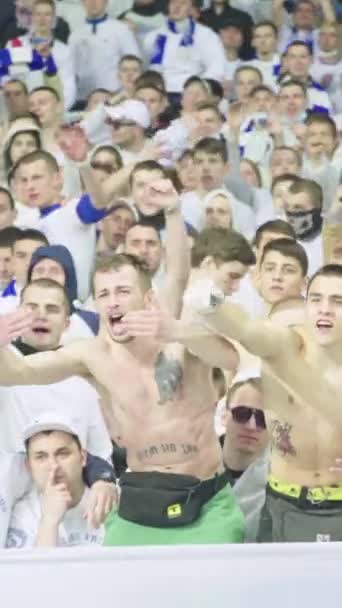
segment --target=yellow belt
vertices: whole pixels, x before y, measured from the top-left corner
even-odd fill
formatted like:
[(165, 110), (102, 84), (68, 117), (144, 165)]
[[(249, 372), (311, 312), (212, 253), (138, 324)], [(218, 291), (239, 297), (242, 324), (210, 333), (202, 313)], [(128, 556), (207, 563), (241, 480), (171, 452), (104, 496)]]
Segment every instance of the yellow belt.
[(312, 502), (335, 501), (342, 501), (342, 485), (313, 487), (305, 487), (295, 484), (290, 484), (282, 482), (272, 475), (269, 475), (268, 482), (269, 486), (276, 492), (285, 496), (296, 498), (300, 498), (304, 494), (307, 499)]

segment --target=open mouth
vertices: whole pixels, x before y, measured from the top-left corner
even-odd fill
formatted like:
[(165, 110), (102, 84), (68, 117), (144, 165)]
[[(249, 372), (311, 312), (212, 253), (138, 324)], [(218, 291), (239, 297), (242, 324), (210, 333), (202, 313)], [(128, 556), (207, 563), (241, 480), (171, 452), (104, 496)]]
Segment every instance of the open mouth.
[(317, 321), (316, 326), (319, 330), (329, 330), (333, 328), (333, 326), (332, 322), (326, 321)]
[(120, 336), (124, 334), (124, 329), (121, 322), (123, 318), (124, 314), (119, 314), (121, 315), (109, 315), (108, 319), (110, 324), (112, 334), (116, 336)]
[(32, 329), (32, 331), (37, 335), (49, 334), (50, 332), (51, 331), (47, 328), (42, 326), (38, 326)]

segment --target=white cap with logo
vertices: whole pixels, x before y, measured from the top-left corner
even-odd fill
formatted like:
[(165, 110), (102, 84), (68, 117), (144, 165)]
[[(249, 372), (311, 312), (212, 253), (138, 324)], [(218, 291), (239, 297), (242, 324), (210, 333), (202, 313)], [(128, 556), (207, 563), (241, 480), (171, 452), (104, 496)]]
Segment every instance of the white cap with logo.
[(53, 411), (45, 412), (38, 416), (30, 422), (24, 430), (23, 435), (23, 441), (26, 442), (34, 436), (42, 432), (51, 431), (59, 431), (76, 436), (79, 440), (82, 448), (86, 450), (86, 439), (75, 419), (70, 418), (63, 413), (57, 413)]
[(106, 113), (110, 120), (117, 121), (129, 120), (135, 123), (145, 129), (149, 127), (151, 123), (151, 119), (149, 111), (146, 105), (142, 102), (137, 100), (129, 99), (115, 106), (105, 106)]

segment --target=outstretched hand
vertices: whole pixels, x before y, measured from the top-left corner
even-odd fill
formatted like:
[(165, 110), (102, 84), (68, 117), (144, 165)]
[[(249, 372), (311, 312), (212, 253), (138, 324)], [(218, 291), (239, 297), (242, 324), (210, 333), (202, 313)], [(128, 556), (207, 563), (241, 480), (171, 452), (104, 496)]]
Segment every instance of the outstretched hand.
[(33, 317), (32, 313), (27, 311), (28, 310), (20, 309), (12, 313), (7, 314), (0, 316), (0, 346), (6, 346), (26, 332), (30, 329), (32, 325)]
[(126, 333), (133, 337), (148, 337), (161, 342), (166, 342), (173, 341), (177, 324), (177, 322), (166, 310), (159, 308), (151, 310), (147, 310), (133, 311), (126, 314), (122, 319), (121, 323), (124, 327)]

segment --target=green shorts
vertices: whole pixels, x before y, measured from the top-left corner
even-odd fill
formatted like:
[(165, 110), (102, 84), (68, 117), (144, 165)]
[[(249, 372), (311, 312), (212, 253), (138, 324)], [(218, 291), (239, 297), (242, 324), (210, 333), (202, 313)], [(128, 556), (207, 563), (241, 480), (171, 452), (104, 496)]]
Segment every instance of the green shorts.
[(244, 516), (236, 503), (229, 484), (208, 501), (203, 507), (199, 518), (194, 522), (186, 526), (171, 528), (158, 528), (141, 525), (122, 519), (115, 510), (109, 515), (105, 523), (105, 546), (163, 545), (184, 544), (215, 544), (238, 543), (244, 542)]

